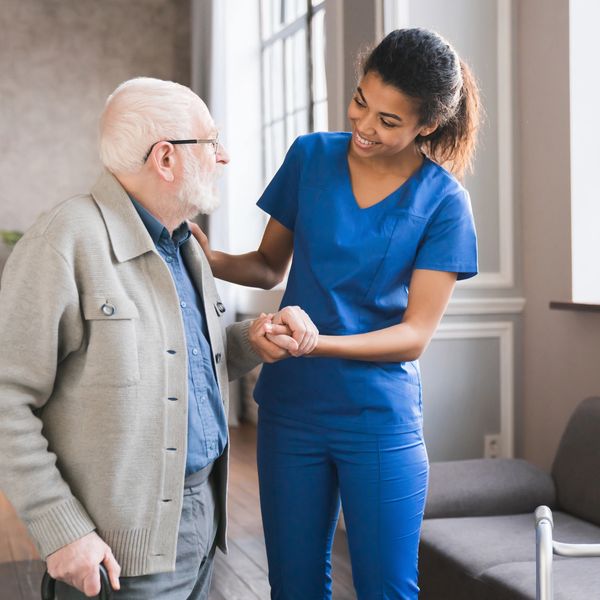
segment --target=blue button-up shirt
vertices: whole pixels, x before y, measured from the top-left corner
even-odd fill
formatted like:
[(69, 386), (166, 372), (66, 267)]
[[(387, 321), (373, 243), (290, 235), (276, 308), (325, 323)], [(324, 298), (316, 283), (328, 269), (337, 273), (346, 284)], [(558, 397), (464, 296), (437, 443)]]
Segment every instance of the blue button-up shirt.
[(176, 229), (171, 237), (165, 227), (139, 203), (132, 198), (135, 207), (154, 242), (158, 252), (170, 270), (178, 295), (185, 333), (188, 358), (188, 442), (186, 466), (186, 477), (206, 466), (220, 456), (227, 443), (227, 421), (218, 386), (212, 360), (212, 354), (204, 312), (203, 301), (190, 276), (181, 253), (181, 246), (189, 240), (191, 233), (185, 221)]

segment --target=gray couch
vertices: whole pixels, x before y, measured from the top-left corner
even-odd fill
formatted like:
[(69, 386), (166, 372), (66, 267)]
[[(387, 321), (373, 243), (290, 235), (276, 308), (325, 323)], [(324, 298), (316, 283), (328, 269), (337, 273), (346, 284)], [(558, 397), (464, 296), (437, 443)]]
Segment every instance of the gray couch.
[[(421, 600), (530, 600), (536, 598), (535, 539), (534, 510), (540, 505), (546, 505), (554, 510), (554, 540), (575, 543), (600, 543), (600, 397), (584, 400), (573, 414), (562, 437), (550, 475), (522, 460), (512, 459), (486, 459), (433, 463), (419, 555)], [(600, 558), (574, 558), (554, 557), (554, 600), (585, 600), (600, 599)]]

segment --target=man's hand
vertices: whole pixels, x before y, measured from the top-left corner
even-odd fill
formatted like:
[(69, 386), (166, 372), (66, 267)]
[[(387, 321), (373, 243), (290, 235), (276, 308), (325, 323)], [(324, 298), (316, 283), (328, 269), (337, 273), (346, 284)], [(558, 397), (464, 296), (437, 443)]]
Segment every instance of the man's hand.
[[(283, 325), (288, 327), (294, 340), (297, 342), (297, 349), (292, 348), (288, 348), (289, 353), (293, 356), (298, 357), (312, 352), (317, 347), (319, 331), (316, 327), (306, 312), (297, 306), (289, 306), (284, 308), (273, 316), (273, 327)], [(275, 343), (279, 343), (273, 333), (267, 333), (267, 338)]]
[(114, 590), (120, 589), (119, 578), (121, 569), (114, 557), (110, 548), (94, 531), (61, 548), (48, 556), (46, 560), (48, 573), (52, 577), (76, 588), (90, 598), (96, 596), (100, 593), (100, 583), (99, 566), (102, 562), (107, 570), (111, 584)]
[[(250, 326), (248, 334), (248, 339), (256, 352), (264, 362), (271, 363), (291, 356), (291, 352), (296, 352), (298, 348), (298, 344), (291, 336), (291, 331), (286, 325), (280, 324), (276, 325), (272, 323), (273, 315), (262, 313)], [(267, 339), (268, 334), (271, 339)]]

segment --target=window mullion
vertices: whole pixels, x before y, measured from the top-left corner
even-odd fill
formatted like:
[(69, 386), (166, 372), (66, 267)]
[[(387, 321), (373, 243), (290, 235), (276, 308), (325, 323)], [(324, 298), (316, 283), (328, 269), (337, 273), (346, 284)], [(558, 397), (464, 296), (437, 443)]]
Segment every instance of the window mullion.
[(312, 21), (313, 13), (312, 0), (306, 0), (307, 4), (306, 21), (306, 61), (308, 92), (307, 105), (308, 125), (309, 131), (314, 131), (314, 97), (313, 74), (312, 38)]

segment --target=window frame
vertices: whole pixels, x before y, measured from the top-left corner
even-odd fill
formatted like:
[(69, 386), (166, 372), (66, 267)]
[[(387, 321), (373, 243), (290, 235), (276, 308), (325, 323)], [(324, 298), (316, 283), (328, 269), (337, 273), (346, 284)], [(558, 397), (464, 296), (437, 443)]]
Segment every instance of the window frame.
[[(315, 113), (316, 105), (327, 101), (327, 88), (325, 84), (325, 98), (316, 100), (315, 96), (313, 26), (317, 15), (325, 10), (326, 0), (305, 0), (306, 7), (301, 14), (286, 23), (285, 10), (287, 6), (285, 0), (260, 0), (258, 4), (259, 8), (260, 64), (260, 86), (262, 115), (261, 134), (263, 178), (266, 184), (273, 174), (272, 164), (280, 164), (283, 159), (290, 136), (289, 118), (296, 118), (297, 114), (306, 111), (307, 115), (307, 132), (313, 132), (315, 127)], [(301, 107), (288, 106), (286, 91), (289, 85), (286, 61), (285, 41), (305, 30), (305, 80), (308, 84), (307, 89), (306, 105)], [(274, 118), (272, 112), (267, 110), (266, 86), (274, 83), (271, 69), (270, 82), (266, 82), (265, 63), (265, 54), (279, 42), (282, 43), (281, 59), (282, 63), (281, 94), (283, 111), (281, 116)], [(280, 28), (266, 36), (264, 31), (265, 17), (264, 11), (266, 2), (280, 2)], [(280, 121), (283, 126), (284, 154), (273, 158), (272, 153), (276, 152), (276, 143), (273, 137), (272, 127)], [(264, 118), (269, 113), (269, 122)]]

